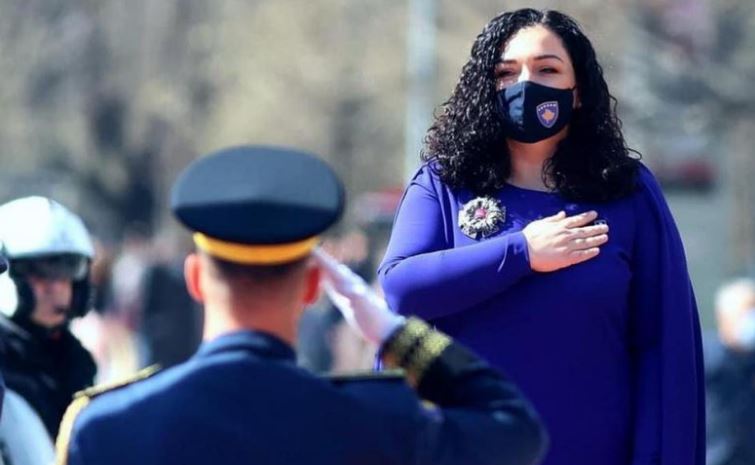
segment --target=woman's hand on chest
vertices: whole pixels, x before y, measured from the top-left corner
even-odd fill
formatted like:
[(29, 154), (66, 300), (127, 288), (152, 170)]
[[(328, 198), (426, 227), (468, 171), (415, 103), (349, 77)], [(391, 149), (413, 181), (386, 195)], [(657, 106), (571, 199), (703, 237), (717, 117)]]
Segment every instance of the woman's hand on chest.
[(589, 260), (599, 254), (601, 245), (605, 244), (608, 240), (608, 224), (589, 225), (598, 217), (596, 211), (591, 211), (569, 217), (562, 211), (555, 215), (531, 222), (522, 230), (527, 242), (531, 269), (540, 272), (549, 272), (554, 271)]

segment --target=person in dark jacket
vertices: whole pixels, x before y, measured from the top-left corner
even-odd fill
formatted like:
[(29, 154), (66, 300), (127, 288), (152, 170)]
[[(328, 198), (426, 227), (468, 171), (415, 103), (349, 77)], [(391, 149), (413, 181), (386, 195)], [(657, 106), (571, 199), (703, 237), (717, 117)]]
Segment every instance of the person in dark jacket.
[(0, 358), (7, 387), (24, 398), (41, 418), (52, 439), (57, 435), (58, 427), (67, 406), (72, 401), (74, 393), (93, 384), (96, 366), (91, 355), (71, 333), (68, 326), (71, 319), (82, 315), (88, 310), (90, 289), (89, 272), (94, 246), (80, 218), (55, 201), (41, 197), (26, 197), (0, 205), (0, 239), (4, 244), (10, 267), (8, 274), (12, 283), (12, 295), (4, 295), (12, 301), (2, 303), (11, 316), (0, 315)]
[(156, 364), (164, 368), (171, 367), (187, 360), (197, 349), (201, 341), (201, 311), (186, 290), (183, 278), (183, 264), (171, 261), (151, 264), (144, 273), (143, 282), (142, 324), (140, 330), (147, 350), (146, 365)]
[(755, 279), (741, 278), (723, 284), (718, 292), (716, 300), (717, 334), (708, 336), (705, 341), (707, 414), (707, 465), (755, 465)]
[[(509, 380), (495, 372), (484, 361), (418, 319), (406, 319), (391, 312), (361, 279), (316, 249), (319, 235), (339, 219), (344, 205), (342, 184), (328, 166), (314, 156), (288, 149), (247, 146), (224, 150), (202, 158), (185, 170), (172, 190), (172, 208), (179, 220), (195, 233), (196, 252), (186, 258), (184, 271), (190, 295), (205, 306), (204, 343), (189, 361), (156, 374), (144, 373), (140, 381), (83, 392), (67, 411), (58, 440), (58, 463), (74, 465), (241, 464), (339, 464), (534, 465), (544, 450), (546, 437), (532, 408)], [(332, 299), (347, 319), (366, 339), (380, 346), (380, 357), (388, 367), (403, 368), (404, 373), (372, 373), (323, 379), (295, 365), (296, 324), (305, 306), (316, 300), (321, 277), (325, 279)]]

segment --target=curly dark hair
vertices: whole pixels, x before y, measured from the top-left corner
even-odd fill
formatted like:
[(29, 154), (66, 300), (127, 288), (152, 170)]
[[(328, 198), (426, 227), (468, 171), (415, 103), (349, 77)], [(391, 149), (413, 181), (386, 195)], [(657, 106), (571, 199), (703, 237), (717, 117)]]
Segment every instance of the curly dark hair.
[(627, 147), (621, 129), (621, 123), (616, 114), (616, 99), (610, 94), (593, 47), (576, 22), (565, 14), (551, 10), (520, 9), (498, 15), (487, 24), (473, 45), (470, 59), (463, 67), (460, 78), (451, 96), (442, 106), (425, 138), (425, 146), (421, 155), (423, 161), (428, 162), (444, 182), (453, 188), (468, 189), (478, 194), (490, 194), (502, 187), (512, 172), (506, 135), (496, 109), (495, 65), (500, 59), (502, 47), (517, 31), (530, 26), (544, 25), (560, 37), (573, 63), (581, 105), (573, 114), (567, 137), (560, 142), (556, 152), (544, 166), (543, 179), (547, 186), (574, 201), (602, 202), (623, 197), (634, 190), (640, 154)]

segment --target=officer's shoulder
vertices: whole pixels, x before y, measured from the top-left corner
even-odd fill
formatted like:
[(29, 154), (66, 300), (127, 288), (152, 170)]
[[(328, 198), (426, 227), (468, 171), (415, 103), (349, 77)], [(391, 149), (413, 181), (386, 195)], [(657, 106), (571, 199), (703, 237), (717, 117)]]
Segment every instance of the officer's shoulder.
[(415, 391), (409, 386), (403, 371), (391, 371), (369, 372), (370, 371), (333, 374), (328, 375), (327, 378), (331, 385), (341, 393), (356, 401), (365, 408), (376, 409), (384, 413), (397, 413), (413, 411), (420, 401)]
[(107, 393), (113, 392), (126, 387), (131, 386), (147, 379), (159, 371), (159, 367), (155, 365), (146, 368), (132, 375), (113, 382), (103, 383), (83, 390), (76, 393), (72, 402), (68, 407), (62, 419), (56, 444), (57, 454), (63, 457), (67, 455), (68, 446), (75, 422), (79, 415), (90, 403), (93, 399)]
[(159, 371), (157, 364), (143, 369), (134, 374), (112, 382), (104, 383), (85, 389), (76, 393), (74, 397), (75, 401), (81, 398), (89, 399), (90, 400), (105, 393), (117, 390), (147, 379)]

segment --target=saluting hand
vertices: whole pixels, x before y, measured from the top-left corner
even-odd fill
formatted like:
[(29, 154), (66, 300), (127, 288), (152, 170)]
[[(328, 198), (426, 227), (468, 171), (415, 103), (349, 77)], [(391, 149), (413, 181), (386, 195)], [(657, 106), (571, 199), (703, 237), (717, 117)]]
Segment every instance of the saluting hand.
[(523, 228), (523, 233), (527, 241), (531, 268), (536, 271), (543, 272), (553, 271), (586, 261), (598, 255), (600, 251), (599, 247), (608, 241), (608, 224), (586, 226), (597, 218), (597, 212), (591, 211), (573, 216), (567, 217), (566, 212), (562, 211), (555, 215), (534, 221)]
[(366, 340), (376, 344), (381, 344), (404, 322), (404, 318), (392, 312), (388, 307), (384, 299), (379, 296), (368, 286), (366, 282), (347, 267), (319, 248), (314, 250), (313, 255), (322, 270), (323, 276), (322, 283), (329, 297), (333, 303), (340, 311), (349, 325)]

